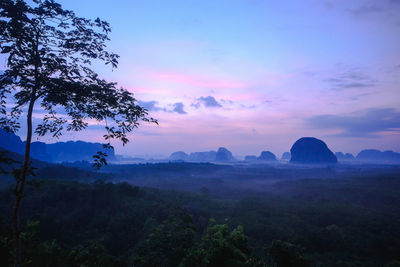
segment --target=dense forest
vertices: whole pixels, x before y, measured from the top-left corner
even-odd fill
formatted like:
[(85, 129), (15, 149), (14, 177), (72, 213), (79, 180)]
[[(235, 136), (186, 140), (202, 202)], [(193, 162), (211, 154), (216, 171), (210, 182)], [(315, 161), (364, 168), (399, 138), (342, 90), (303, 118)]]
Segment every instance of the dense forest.
[[(400, 184), (398, 168), (379, 168), (365, 170), (354, 168), (339, 171), (331, 168), (282, 169), (264, 166), (235, 166), (183, 163), (167, 164), (113, 165), (98, 173), (80, 168), (56, 165), (47, 165), (37, 170), (37, 175), (30, 181), (22, 207), (23, 242), (25, 263), (29, 266), (398, 266), (400, 258), (400, 199), (399, 192)], [(9, 221), (13, 197), (11, 187), (4, 185), (0, 193), (0, 211), (2, 215), (0, 230), (1, 259), (11, 259)], [(192, 186), (180, 190), (169, 190), (179, 178), (184, 186), (186, 178)], [(143, 183), (144, 177), (155, 177), (147, 180), (153, 187), (133, 185)], [(126, 182), (119, 182), (114, 179), (123, 173)], [(256, 191), (255, 184), (264, 189)], [(242, 187), (246, 183), (254, 187)], [(217, 175), (221, 180), (215, 182)]]

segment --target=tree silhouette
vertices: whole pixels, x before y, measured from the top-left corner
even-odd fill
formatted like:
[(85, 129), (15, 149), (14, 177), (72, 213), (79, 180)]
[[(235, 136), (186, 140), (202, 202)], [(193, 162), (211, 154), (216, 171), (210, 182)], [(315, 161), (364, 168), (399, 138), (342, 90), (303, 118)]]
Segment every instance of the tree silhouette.
[[(21, 254), (19, 210), (27, 177), (31, 171), (30, 160), (30, 149), (33, 132), (43, 137), (46, 133), (58, 138), (65, 131), (80, 131), (88, 127), (88, 119), (105, 123), (105, 148), (111, 148), (110, 139), (118, 139), (125, 145), (128, 141), (127, 134), (137, 127), (141, 121), (158, 123), (148, 116), (147, 110), (137, 105), (133, 94), (122, 88), (118, 88), (116, 83), (103, 80), (91, 67), (92, 60), (99, 60), (113, 68), (117, 67), (118, 55), (107, 51), (106, 46), (111, 29), (108, 23), (98, 18), (94, 20), (79, 17), (72, 11), (64, 10), (61, 5), (51, 0), (32, 0), (32, 5), (20, 0), (0, 0), (0, 53), (6, 55), (6, 70), (0, 74), (0, 127), (13, 133), (20, 128), (19, 119), (26, 115), (27, 134), (23, 165), (15, 177), (16, 183), (14, 190), (15, 198), (12, 219), (14, 242), (14, 258), (15, 266), (21, 266)], [(45, 113), (42, 122), (34, 128), (31, 123), (35, 105), (40, 105), (41, 112)], [(101, 151), (93, 157), (96, 168), (106, 163), (106, 154)]]
[(249, 258), (250, 250), (248, 246), (248, 237), (244, 234), (242, 226), (238, 226), (232, 230), (230, 228), (227, 224), (216, 224), (215, 219), (210, 219), (206, 232), (198, 246), (191, 249), (183, 260), (180, 266), (204, 266), (208, 267), (241, 266), (245, 266), (246, 262)]

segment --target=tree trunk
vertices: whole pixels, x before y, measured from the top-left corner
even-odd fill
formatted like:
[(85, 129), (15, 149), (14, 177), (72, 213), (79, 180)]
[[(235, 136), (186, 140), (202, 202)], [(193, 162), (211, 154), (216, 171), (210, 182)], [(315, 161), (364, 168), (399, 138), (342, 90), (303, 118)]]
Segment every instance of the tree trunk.
[(30, 162), (30, 154), (32, 135), (32, 117), (33, 109), (35, 101), (35, 92), (30, 101), (28, 110), (27, 119), (27, 135), (26, 140), (24, 160), (20, 175), (15, 177), (16, 183), (14, 190), (15, 200), (13, 208), (12, 221), (13, 238), (14, 246), (14, 267), (20, 267), (22, 258), (21, 251), (20, 228), (20, 224), (19, 211), (23, 194), (24, 186), (25, 184)]

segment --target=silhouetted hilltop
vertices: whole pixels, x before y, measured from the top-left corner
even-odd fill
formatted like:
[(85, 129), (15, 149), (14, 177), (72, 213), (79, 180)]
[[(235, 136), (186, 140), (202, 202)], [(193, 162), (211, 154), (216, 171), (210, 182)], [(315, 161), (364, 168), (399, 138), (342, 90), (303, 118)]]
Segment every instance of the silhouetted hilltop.
[(176, 161), (182, 161), (203, 162), (216, 162), (214, 161), (225, 162), (235, 160), (235, 159), (232, 154), (229, 150), (223, 147), (219, 147), (218, 151), (195, 152), (190, 153), (189, 155), (187, 154), (183, 151), (178, 151), (174, 152), (169, 156), (169, 160)]
[(268, 161), (276, 161), (276, 157), (272, 152), (268, 151), (262, 151), (260, 155), (257, 159), (259, 160)]
[(206, 152), (194, 152), (189, 155), (189, 161), (207, 162), (214, 161), (215, 161), (217, 152), (215, 151), (208, 151)]
[[(32, 142), (31, 147), (31, 157), (42, 161), (53, 162), (58, 162), (67, 161), (71, 162), (84, 160), (91, 161), (93, 156), (99, 151), (105, 151), (108, 155), (108, 160), (115, 160), (115, 155), (114, 150), (105, 150), (102, 144), (98, 143), (93, 143), (81, 141), (70, 141), (66, 142), (59, 142), (51, 144), (47, 144), (42, 142)], [(0, 147), (23, 155), (24, 153), (25, 142), (21, 141), (20, 137), (12, 133), (9, 133), (0, 128)]]
[[(32, 142), (31, 145), (31, 153), (32, 157), (36, 158), (36, 159), (44, 161), (51, 162), (53, 161), (52, 155), (49, 153), (48, 154), (47, 148), (48, 148), (46, 143), (40, 142)], [(23, 142), (23, 146), (25, 146), (26, 142)]]
[(59, 142), (51, 144), (46, 144), (47, 151), (51, 156), (53, 161), (57, 162), (64, 161), (68, 161), (70, 162), (80, 160), (86, 160), (90, 161), (95, 154), (99, 151), (105, 151), (108, 156), (107, 160), (111, 160), (115, 159), (115, 155), (114, 150), (104, 150), (102, 143), (92, 143), (81, 141), (69, 141), (67, 142)]
[(189, 157), (189, 155), (182, 151), (175, 151), (177, 152), (173, 152), (169, 157), (169, 160), (176, 161), (187, 161)]
[(293, 163), (314, 164), (325, 163), (337, 163), (337, 159), (336, 157), (323, 141), (313, 137), (303, 137), (296, 141), (293, 145), (290, 151), (291, 153), (291, 158), (290, 162)]
[(220, 147), (217, 152), (215, 160), (218, 161), (230, 161), (234, 159), (232, 153), (227, 149), (223, 147)]
[(400, 153), (397, 153), (389, 150), (384, 152), (374, 149), (367, 149), (360, 152), (359, 152), (356, 158), (357, 160), (372, 161), (391, 162), (399, 162), (400, 160)]
[(345, 153), (344, 155), (344, 159), (347, 160), (353, 160), (356, 158), (352, 155), (354, 154), (349, 153)]
[[(11, 159), (16, 162), (14, 162), (10, 164), (2, 162), (0, 162), (0, 169), (7, 170), (8, 172), (12, 171), (13, 168), (17, 167), (19, 168), (23, 162), (24, 158), (24, 156), (20, 153), (5, 149), (1, 147), (0, 148), (0, 157)], [(49, 163), (32, 158), (31, 161), (32, 161), (32, 165), (36, 168), (41, 168), (49, 165)], [(1, 180), (0, 183), (1, 185)]]
[(284, 152), (282, 155), (281, 159), (284, 160), (290, 161), (289, 160), (291, 159), (291, 155), (290, 152)]
[(20, 137), (14, 134), (6, 132), (6, 131), (1, 128), (0, 129), (0, 147), (7, 150), (18, 153), (22, 153), (24, 149), (23, 144), (23, 143), (20, 138)]
[(344, 161), (353, 160), (356, 158), (350, 153), (345, 153), (345, 154), (342, 152), (336, 152), (335, 155), (339, 161)]

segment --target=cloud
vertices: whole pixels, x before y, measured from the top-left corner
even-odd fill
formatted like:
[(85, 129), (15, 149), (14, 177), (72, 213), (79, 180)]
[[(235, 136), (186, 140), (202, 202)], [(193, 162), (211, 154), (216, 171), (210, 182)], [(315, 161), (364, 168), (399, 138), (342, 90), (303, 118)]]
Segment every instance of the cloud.
[(184, 109), (184, 104), (182, 102), (178, 102), (174, 104), (173, 107), (173, 112), (175, 112), (181, 114), (187, 114), (186, 110), (185, 112)]
[(228, 99), (222, 99), (217, 100), (212, 96), (203, 96), (195, 99), (198, 100), (190, 105), (197, 109), (202, 105), (207, 108), (222, 108), (222, 106), (225, 110), (238, 109), (244, 109), (249, 110), (257, 108), (258, 107), (254, 104), (244, 104)]
[(207, 97), (202, 96), (198, 98), (197, 97), (197, 102), (192, 104), (193, 107), (198, 108), (199, 108), (201, 103), (202, 105), (203, 103), (204, 107), (211, 108), (220, 108), (223, 106), (212, 96), (205, 96)]
[(233, 105), (235, 103), (231, 100), (220, 99), (221, 102), (225, 104)]
[(318, 129), (329, 129), (331, 130), (336, 129), (342, 131), (338, 134), (332, 135), (338, 137), (379, 137), (379, 132), (392, 131), (400, 132), (400, 112), (393, 108), (383, 108), (381, 109), (367, 109), (362, 111), (356, 112), (351, 115), (346, 116), (340, 115), (319, 115), (311, 117), (306, 120), (311, 127)]
[(377, 92), (370, 92), (366, 93), (363, 93), (352, 96), (348, 98), (348, 100), (357, 101), (358, 101), (362, 98), (368, 96), (369, 96), (376, 93)]
[(339, 91), (356, 88), (362, 88), (373, 87), (376, 85), (376, 81), (367, 75), (362, 73), (358, 71), (350, 70), (343, 72), (324, 80), (324, 81), (328, 83), (332, 86), (331, 90)]
[(142, 101), (138, 100), (137, 102), (139, 106), (140, 106), (150, 111), (161, 111), (159, 110), (165, 111), (165, 108), (159, 107), (157, 101)]
[(148, 110), (152, 110), (159, 109), (155, 106), (159, 103), (156, 101), (142, 101), (138, 100), (138, 105)]
[(399, 4), (400, 2), (399, 0), (381, 0), (379, 1), (373, 1), (369, 3), (364, 3), (357, 7), (348, 9), (349, 14), (358, 19), (362, 19), (371, 21), (372, 20), (387, 21), (385, 22), (395, 23), (397, 26), (399, 22), (398, 18), (398, 14), (400, 6)]
[[(170, 113), (175, 112), (181, 114), (187, 114), (187, 113), (184, 109), (184, 105), (182, 102), (178, 102), (171, 105), (172, 104), (167, 104), (168, 108), (159, 106), (159, 102), (157, 101), (142, 101), (138, 100), (138, 105), (139, 105), (146, 109), (150, 111), (160, 111)], [(172, 109), (171, 111), (171, 107), (172, 105)]]

